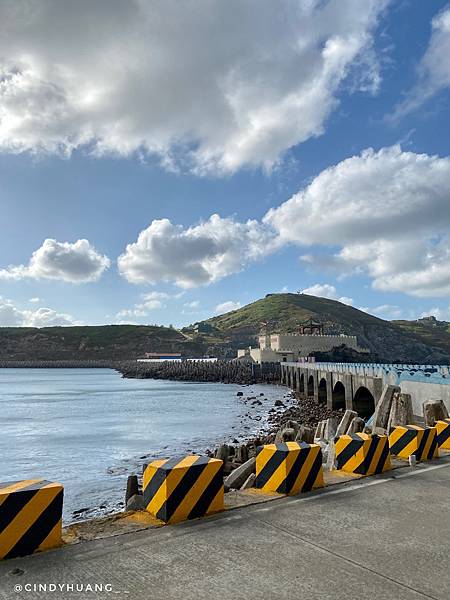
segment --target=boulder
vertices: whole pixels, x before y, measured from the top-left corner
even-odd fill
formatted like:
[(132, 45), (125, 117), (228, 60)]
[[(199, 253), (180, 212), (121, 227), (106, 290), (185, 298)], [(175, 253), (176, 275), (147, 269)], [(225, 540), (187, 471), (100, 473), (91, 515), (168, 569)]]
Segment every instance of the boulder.
[[(331, 440), (329, 445), (328, 446), (326, 456), (325, 465), (325, 469), (329, 471), (332, 471), (336, 466), (336, 456), (335, 445), (334, 440)], [(324, 455), (325, 457), (325, 453), (323, 453)]]
[(240, 489), (251, 473), (255, 473), (256, 460), (255, 456), (238, 467), (227, 476), (224, 482), (225, 490), (234, 489)]
[(295, 438), (295, 441), (299, 442), (314, 443), (314, 429), (311, 427), (303, 425), (301, 425), (299, 429)]
[(222, 460), (225, 464), (227, 461), (230, 455), (230, 449), (228, 445), (227, 444), (223, 444), (217, 448), (215, 453), (215, 457), (218, 459)]
[(236, 397), (242, 397), (244, 395), (242, 391), (238, 391), (236, 395), (238, 396)]
[(246, 445), (243, 445), (236, 448), (236, 456), (235, 460), (240, 463), (243, 463), (247, 461), (249, 457), (248, 454), (248, 449)]
[(256, 474), (254, 473), (250, 473), (250, 474), (244, 483), (241, 487), (240, 490), (244, 490), (250, 488), (252, 488), (254, 484), (256, 478)]
[(443, 400), (429, 400), (424, 402), (423, 403), (423, 412), (425, 423), (425, 425), (433, 427), (437, 420), (449, 419), (449, 414)]
[(324, 431), (325, 421), (323, 420), (317, 423), (316, 429), (314, 434), (314, 438), (317, 439), (323, 439), (324, 437)]
[(137, 475), (134, 474), (129, 476), (128, 475), (127, 482), (125, 498), (125, 504), (127, 504), (128, 500), (134, 496), (135, 495), (139, 494), (139, 488), (138, 479)]
[(129, 511), (140, 511), (145, 510), (144, 500), (142, 495), (138, 494), (134, 494), (127, 500), (126, 505), (126, 510)]
[(357, 433), (359, 432), (363, 432), (365, 427), (365, 422), (363, 418), (356, 416), (358, 417), (354, 417), (349, 426), (346, 433), (349, 434)]
[(295, 440), (296, 435), (296, 431), (292, 428), (287, 428), (283, 429), (281, 437), (282, 437), (282, 442), (293, 441)]
[(297, 434), (300, 428), (300, 424), (297, 421), (293, 420), (288, 420), (285, 424), (285, 428), (292, 429), (294, 429), (296, 434)]
[(380, 427), (386, 430), (388, 429), (388, 425), (392, 402), (394, 394), (401, 392), (400, 387), (393, 385), (386, 385), (383, 390), (381, 397), (376, 406), (372, 422), (373, 431), (375, 432), (375, 428)]
[(278, 399), (274, 402), (274, 406), (280, 407), (284, 407), (285, 406), (283, 402), (279, 399)]
[(399, 392), (395, 392), (393, 395), (391, 408), (387, 428), (388, 431), (397, 425), (406, 425), (414, 423), (411, 395), (409, 394)]
[(336, 437), (346, 434), (351, 422), (354, 418), (358, 416), (357, 412), (350, 410), (346, 410), (337, 428), (336, 433)]
[(338, 420), (335, 417), (331, 417), (325, 420), (325, 422), (323, 436), (327, 441), (329, 441), (333, 440), (336, 435), (336, 432), (338, 424)]
[(275, 437), (274, 443), (278, 444), (281, 443), (289, 441), (294, 441), (296, 436), (296, 433), (294, 429), (290, 428), (286, 428), (282, 427), (284, 428), (279, 429)]

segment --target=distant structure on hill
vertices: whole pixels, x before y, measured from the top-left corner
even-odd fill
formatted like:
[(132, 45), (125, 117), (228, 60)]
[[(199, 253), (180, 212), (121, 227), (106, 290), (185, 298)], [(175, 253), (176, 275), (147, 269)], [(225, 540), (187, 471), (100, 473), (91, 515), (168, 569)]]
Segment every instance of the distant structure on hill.
[[(272, 334), (264, 333), (259, 336), (259, 348), (253, 348), (238, 349), (238, 358), (243, 360), (247, 359), (257, 363), (268, 362), (287, 362), (300, 361), (304, 359), (314, 352), (325, 352), (337, 347), (344, 345), (360, 353), (369, 353), (368, 349), (362, 348), (358, 345), (356, 336), (351, 336), (342, 334), (338, 335), (327, 335), (320, 333), (278, 334)], [(301, 331), (305, 331), (306, 327), (314, 330), (323, 332), (323, 326), (319, 324), (307, 324), (301, 323)]]

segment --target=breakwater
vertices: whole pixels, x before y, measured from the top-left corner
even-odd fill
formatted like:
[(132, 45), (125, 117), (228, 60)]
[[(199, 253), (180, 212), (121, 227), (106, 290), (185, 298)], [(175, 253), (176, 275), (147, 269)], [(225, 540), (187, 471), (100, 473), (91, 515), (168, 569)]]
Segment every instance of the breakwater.
[(279, 363), (252, 364), (229, 360), (218, 361), (213, 363), (199, 360), (195, 361), (186, 360), (181, 362), (170, 361), (154, 363), (145, 363), (136, 361), (96, 360), (0, 360), (0, 368), (7, 368), (40, 369), (44, 368), (61, 369), (79, 369), (84, 368), (113, 369), (119, 372), (124, 378), (137, 379), (162, 379), (178, 381), (234, 383), (241, 384), (265, 383), (278, 384), (281, 379), (281, 368)]
[(78, 360), (0, 360), (0, 368), (22, 368), (27, 369), (34, 368), (38, 369), (47, 368), (52, 368), (67, 369), (71, 368), (75, 369), (86, 368), (98, 368), (102, 369), (106, 368), (115, 369), (120, 364), (119, 361), (109, 360)]
[(275, 384), (280, 382), (281, 369), (279, 363), (252, 364), (235, 361), (218, 361), (213, 363), (209, 362), (196, 361), (141, 363), (131, 362), (118, 364), (116, 368), (125, 378), (152, 379), (165, 379), (179, 381), (215, 382), (245, 384), (262, 383), (268, 383)]

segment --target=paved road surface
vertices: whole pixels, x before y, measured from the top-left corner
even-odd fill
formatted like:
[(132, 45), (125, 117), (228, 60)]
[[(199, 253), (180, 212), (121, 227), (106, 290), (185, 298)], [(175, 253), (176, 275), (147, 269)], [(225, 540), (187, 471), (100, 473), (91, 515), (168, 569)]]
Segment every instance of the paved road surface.
[[(29, 599), (104, 598), (159, 600), (279, 600), (283, 599), (332, 600), (362, 598), (390, 600), (450, 599), (450, 457), (437, 462), (412, 470), (402, 469), (392, 474), (361, 480), (345, 486), (336, 486), (311, 495), (282, 499), (225, 513), (208, 519), (86, 543), (36, 556), (0, 563), (0, 599), (25, 598)], [(107, 591), (94, 593), (89, 591), (25, 591), (36, 584), (104, 585)], [(12, 574), (13, 569), (24, 569), (24, 574)], [(22, 586), (22, 593), (14, 592), (14, 586)]]

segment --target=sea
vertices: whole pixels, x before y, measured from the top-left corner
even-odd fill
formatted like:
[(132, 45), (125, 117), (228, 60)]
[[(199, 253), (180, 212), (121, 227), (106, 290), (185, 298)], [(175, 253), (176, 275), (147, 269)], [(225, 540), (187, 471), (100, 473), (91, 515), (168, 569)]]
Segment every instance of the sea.
[[(61, 482), (64, 486), (64, 524), (113, 513), (123, 509), (127, 475), (141, 474), (143, 465), (157, 458), (182, 456), (191, 453), (202, 453), (223, 443), (242, 442), (267, 427), (268, 413), (276, 399), (283, 399), (287, 389), (281, 386), (183, 382), (145, 379), (124, 379), (118, 372), (108, 369), (0, 369), (0, 482), (39, 478)], [(246, 398), (255, 396), (260, 404)]]

